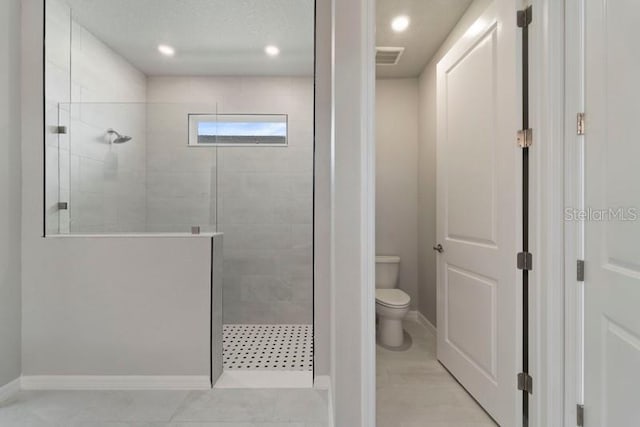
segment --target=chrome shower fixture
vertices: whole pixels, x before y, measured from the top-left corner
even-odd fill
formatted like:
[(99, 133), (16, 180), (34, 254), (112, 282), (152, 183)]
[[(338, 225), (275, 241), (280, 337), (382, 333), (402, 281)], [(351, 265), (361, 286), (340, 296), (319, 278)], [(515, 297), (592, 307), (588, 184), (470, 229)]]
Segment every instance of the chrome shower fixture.
[(125, 143), (132, 140), (132, 137), (120, 134), (120, 133), (115, 130), (111, 128), (107, 130), (107, 135), (114, 136), (116, 137), (110, 141), (112, 142), (110, 143), (119, 144)]

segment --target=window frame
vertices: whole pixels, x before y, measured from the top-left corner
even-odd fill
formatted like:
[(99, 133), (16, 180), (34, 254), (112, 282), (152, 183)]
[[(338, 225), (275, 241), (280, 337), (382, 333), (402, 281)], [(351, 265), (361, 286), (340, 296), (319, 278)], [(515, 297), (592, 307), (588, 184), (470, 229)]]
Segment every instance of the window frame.
[[(188, 113), (188, 136), (187, 141), (189, 147), (284, 147), (288, 147), (289, 143), (289, 121), (288, 114), (284, 113), (193, 113)], [(219, 120), (220, 117), (245, 117), (249, 118), (272, 117), (277, 117), (284, 118), (285, 128), (284, 143), (251, 142), (233, 143), (218, 142), (204, 143), (199, 143), (198, 125), (202, 122)], [(256, 123), (262, 123), (258, 119)], [(268, 121), (261, 121), (266, 124)]]

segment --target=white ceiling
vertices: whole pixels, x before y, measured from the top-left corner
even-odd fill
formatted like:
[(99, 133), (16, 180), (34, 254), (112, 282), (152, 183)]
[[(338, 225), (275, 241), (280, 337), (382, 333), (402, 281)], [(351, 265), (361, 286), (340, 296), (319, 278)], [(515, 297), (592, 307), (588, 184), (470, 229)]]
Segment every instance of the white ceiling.
[[(405, 51), (396, 66), (377, 66), (377, 77), (411, 77), (418, 76), (454, 27), (472, 1), (473, 0), (377, 0), (377, 18), (376, 41), (377, 46), (405, 47)], [(391, 20), (397, 15), (406, 15), (410, 17), (410, 26), (404, 33), (394, 33), (391, 29)]]
[[(313, 70), (313, 31), (314, 9), (313, 0), (66, 0), (72, 8), (74, 18), (100, 39), (142, 71), (148, 75), (311, 75)], [(413, 77), (418, 75), (455, 25), (472, 0), (377, 0), (377, 46), (399, 46), (406, 48), (397, 66), (377, 66), (378, 77)], [(407, 31), (397, 34), (390, 29), (391, 18), (401, 14), (407, 14), (412, 21)], [(160, 43), (173, 46), (177, 52), (174, 58), (166, 58), (156, 51)], [(278, 57), (270, 58), (264, 52), (264, 47), (269, 44), (277, 45), (281, 52)]]
[[(74, 19), (147, 75), (310, 75), (313, 71), (314, 0), (66, 0), (71, 7)], [(177, 50), (174, 58), (164, 57), (157, 52), (158, 44), (169, 44)], [(281, 54), (273, 59), (264, 53), (265, 45), (278, 45)]]

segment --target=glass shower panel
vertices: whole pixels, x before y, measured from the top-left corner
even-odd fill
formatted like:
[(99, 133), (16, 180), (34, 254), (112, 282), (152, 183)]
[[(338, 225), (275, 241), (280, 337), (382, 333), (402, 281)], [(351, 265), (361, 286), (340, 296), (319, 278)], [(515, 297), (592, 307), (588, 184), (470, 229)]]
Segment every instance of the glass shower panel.
[(68, 198), (69, 187), (68, 172), (69, 149), (68, 136), (66, 131), (69, 113), (61, 104), (47, 109), (45, 114), (47, 126), (44, 149), (45, 157), (45, 234), (50, 235), (65, 232), (65, 225), (69, 220), (65, 218), (66, 210), (60, 201)]
[(61, 234), (143, 233), (152, 232), (185, 233), (197, 225), (202, 232), (216, 231), (217, 157), (215, 147), (195, 148), (188, 147), (188, 115), (195, 111), (216, 112), (216, 106), (180, 104), (116, 103), (71, 103), (59, 105), (60, 118), (58, 130), (64, 143), (59, 144), (58, 165), (58, 209), (55, 213)]
[(200, 226), (202, 231), (216, 231), (217, 209), (217, 149), (213, 147), (189, 147), (189, 115), (196, 113), (216, 113), (217, 104), (187, 103), (165, 104), (148, 104), (147, 119), (148, 140), (147, 145), (147, 230), (155, 232), (174, 231), (189, 231), (192, 225)]

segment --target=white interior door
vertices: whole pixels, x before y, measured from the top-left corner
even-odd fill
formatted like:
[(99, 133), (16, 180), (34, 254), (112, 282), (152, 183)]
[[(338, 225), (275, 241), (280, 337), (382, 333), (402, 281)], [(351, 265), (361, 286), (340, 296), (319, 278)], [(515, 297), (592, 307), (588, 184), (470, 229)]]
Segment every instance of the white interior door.
[(460, 39), (439, 63), (437, 69), (438, 104), (437, 187), (437, 237), (443, 249), (438, 258), (438, 358), (494, 419), (504, 426), (519, 425), (516, 384), (519, 325), (517, 318), (519, 275), (516, 265), (517, 243), (518, 194), (520, 150), (515, 143), (520, 107), (517, 86), (516, 12), (513, 2), (496, 0)]
[(636, 127), (640, 118), (640, 48), (637, 23), (640, 16), (640, 3), (636, 0), (587, 0), (585, 4), (586, 21), (585, 30), (585, 106), (586, 112), (585, 153), (585, 200), (588, 214), (585, 227), (585, 425), (589, 427), (614, 427), (637, 426), (640, 422), (640, 393), (636, 387), (640, 382), (640, 218), (636, 218), (640, 211), (640, 140)]

